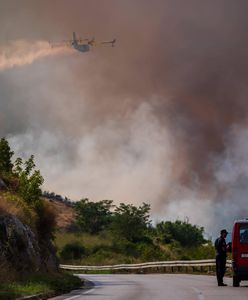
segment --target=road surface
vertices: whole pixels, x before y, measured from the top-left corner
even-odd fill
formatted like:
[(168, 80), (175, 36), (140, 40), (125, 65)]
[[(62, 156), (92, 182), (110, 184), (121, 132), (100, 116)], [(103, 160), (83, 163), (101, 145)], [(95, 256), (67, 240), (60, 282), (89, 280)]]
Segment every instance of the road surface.
[(248, 300), (248, 282), (242, 282), (239, 288), (232, 287), (232, 282), (231, 278), (226, 278), (225, 281), (228, 285), (227, 287), (220, 287), (216, 286), (216, 278), (213, 276), (176, 274), (158, 274), (136, 275), (131, 274), (125, 275), (87, 275), (83, 274), (79, 276), (93, 282), (95, 285), (86, 290), (82, 290), (74, 291), (69, 294), (53, 298), (53, 300), (112, 300), (116, 299), (121, 300), (200, 300)]

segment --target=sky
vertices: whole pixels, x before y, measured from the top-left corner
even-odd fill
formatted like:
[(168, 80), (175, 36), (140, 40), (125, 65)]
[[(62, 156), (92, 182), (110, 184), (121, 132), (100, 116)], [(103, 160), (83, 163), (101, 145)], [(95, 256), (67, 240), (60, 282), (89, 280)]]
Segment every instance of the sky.
[[(247, 82), (248, 76), (247, 1), (215, 0), (204, 1), (194, 0), (135, 0), (70, 0), (35, 0), (0, 0), (0, 136), (7, 137), (17, 156), (26, 158), (34, 154), (37, 165), (45, 179), (43, 189), (55, 192), (75, 200), (87, 197), (92, 200), (112, 199), (117, 205), (121, 202), (139, 205), (143, 202), (151, 203), (151, 214), (154, 221), (174, 219), (186, 220), (205, 227), (207, 234), (214, 237), (224, 226), (230, 230), (234, 219), (248, 217), (247, 195), (248, 163)], [(72, 38), (73, 31), (83, 38), (94, 38), (100, 41), (117, 39), (116, 47), (97, 47), (85, 54), (63, 46), (51, 48), (48, 42), (58, 42)]]

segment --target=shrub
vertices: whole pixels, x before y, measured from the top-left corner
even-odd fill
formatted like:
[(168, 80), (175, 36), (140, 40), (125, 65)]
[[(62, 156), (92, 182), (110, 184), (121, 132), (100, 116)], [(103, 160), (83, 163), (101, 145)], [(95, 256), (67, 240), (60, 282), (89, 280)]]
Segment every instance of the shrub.
[(133, 243), (127, 240), (122, 238), (123, 239), (115, 239), (113, 243), (112, 247), (115, 252), (120, 253), (124, 255), (129, 256), (138, 257), (139, 254), (136, 248), (136, 247), (135, 243)]
[(141, 243), (137, 245), (137, 249), (139, 254), (139, 257), (144, 261), (150, 261), (159, 260), (163, 258), (163, 254), (159, 247), (151, 244)]
[(49, 203), (44, 200), (40, 200), (40, 201), (36, 203), (35, 210), (35, 211), (37, 215), (36, 223), (36, 227), (39, 239), (42, 240), (53, 239), (55, 230), (56, 228), (56, 215), (54, 210), (50, 203)]
[(64, 246), (60, 253), (60, 257), (65, 260), (69, 260), (80, 259), (84, 256), (86, 252), (84, 247), (78, 242), (71, 242), (73, 243), (69, 243)]
[(173, 240), (177, 241), (183, 246), (190, 247), (194, 246), (198, 246), (206, 242), (203, 236), (204, 229), (205, 228), (196, 226), (184, 221), (184, 222), (178, 220), (174, 222), (168, 221), (164, 222), (160, 222), (156, 227), (157, 232), (158, 236), (160, 236), (163, 242), (167, 243), (171, 243)]

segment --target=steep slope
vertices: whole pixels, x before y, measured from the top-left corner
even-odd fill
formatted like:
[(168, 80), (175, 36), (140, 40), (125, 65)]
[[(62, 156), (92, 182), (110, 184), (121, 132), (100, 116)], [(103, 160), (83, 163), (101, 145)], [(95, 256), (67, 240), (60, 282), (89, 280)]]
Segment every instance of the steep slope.
[(65, 202), (57, 200), (46, 198), (44, 197), (43, 199), (50, 204), (53, 209), (54, 212), (56, 217), (57, 229), (60, 230), (68, 230), (71, 226), (74, 220), (75, 216), (75, 212), (73, 206), (68, 204)]

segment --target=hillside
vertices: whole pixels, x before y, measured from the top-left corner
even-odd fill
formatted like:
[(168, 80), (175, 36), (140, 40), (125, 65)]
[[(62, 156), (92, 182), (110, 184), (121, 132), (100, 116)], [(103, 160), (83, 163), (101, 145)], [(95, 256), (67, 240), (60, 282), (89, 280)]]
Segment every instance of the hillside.
[[(58, 214), (59, 226), (67, 226), (69, 216), (72, 217), (72, 211), (62, 208), (61, 203), (56, 206), (48, 201), (42, 198), (41, 186), (44, 182), (39, 170), (35, 170), (34, 155), (25, 161), (18, 157), (13, 163), (11, 157), (15, 154), (10, 148), (7, 140), (3, 138), (0, 141), (0, 300), (13, 300), (23, 296), (43, 293), (43, 298), (46, 300), (48, 295), (52, 296), (59, 292), (68, 291), (81, 285), (81, 280), (71, 275), (65, 274), (58, 269), (58, 261), (53, 241), (56, 225), (56, 217)], [(60, 213), (63, 211), (67, 212), (64, 214)]]
[(50, 204), (53, 210), (56, 217), (56, 226), (58, 230), (65, 230), (69, 229), (72, 223), (75, 219), (75, 211), (73, 207), (67, 203), (62, 201), (51, 199), (44, 197), (43, 198), (44, 200)]

